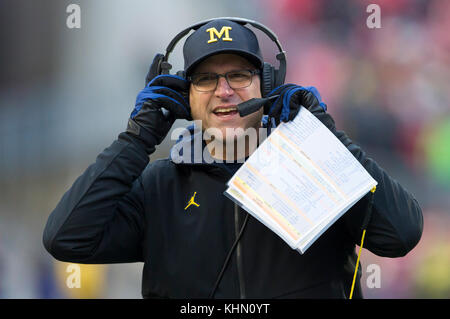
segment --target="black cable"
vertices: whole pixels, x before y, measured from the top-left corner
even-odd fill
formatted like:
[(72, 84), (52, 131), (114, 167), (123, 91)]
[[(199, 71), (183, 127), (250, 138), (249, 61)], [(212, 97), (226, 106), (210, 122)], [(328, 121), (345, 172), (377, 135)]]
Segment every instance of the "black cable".
[(214, 297), (214, 295), (223, 276), (225, 270), (236, 247), (242, 235), (248, 221), (249, 214), (247, 214), (240, 231), (228, 254), (223, 265), (221, 270), (216, 280), (214, 287), (211, 292), (209, 296), (210, 299)]
[(373, 206), (374, 196), (376, 189), (376, 187), (373, 187), (369, 194), (370, 197), (367, 206), (366, 210), (366, 214), (364, 218), (362, 223), (361, 230), (362, 231), (368, 227), (370, 221), (372, 216)]

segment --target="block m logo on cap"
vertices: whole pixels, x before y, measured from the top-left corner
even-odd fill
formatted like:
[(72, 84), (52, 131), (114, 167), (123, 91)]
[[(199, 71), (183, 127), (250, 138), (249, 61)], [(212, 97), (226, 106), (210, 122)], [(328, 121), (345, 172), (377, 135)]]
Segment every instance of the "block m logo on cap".
[[(219, 33), (216, 28), (210, 28), (205, 31), (208, 32), (209, 32), (210, 38), (207, 43), (209, 44), (210, 43), (217, 42), (218, 40), (218, 38), (223, 40), (221, 41), (232, 41), (232, 38), (230, 38), (229, 33), (229, 31), (233, 28), (228, 26), (223, 26), (220, 31)], [(222, 38), (222, 37), (225, 33), (225, 36)]]

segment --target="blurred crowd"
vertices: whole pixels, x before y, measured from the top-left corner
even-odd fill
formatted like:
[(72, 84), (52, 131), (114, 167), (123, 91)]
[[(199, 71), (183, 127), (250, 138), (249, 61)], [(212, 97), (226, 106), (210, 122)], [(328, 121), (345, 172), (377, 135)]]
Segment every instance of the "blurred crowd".
[[(191, 23), (218, 16), (240, 16), (261, 22), (277, 34), (287, 54), (288, 64), (287, 82), (317, 87), (337, 124), (393, 177), (401, 182), (419, 201), (424, 213), (424, 230), (421, 242), (408, 256), (394, 259), (380, 258), (365, 250), (362, 257), (363, 291), (367, 298), (450, 298), (450, 196), (450, 44), (450, 0), (356, 0), (340, 1), (318, 0), (268, 0), (226, 4), (198, 0), (188, 13), (192, 13)], [(109, 145), (114, 136), (102, 140), (103, 147), (87, 148), (89, 133), (85, 132), (84, 141), (72, 142), (68, 158), (77, 158), (72, 167), (64, 156), (57, 166), (46, 159), (51, 149), (62, 150), (63, 141), (50, 139), (56, 136), (70, 137), (61, 124), (55, 124), (64, 114), (66, 119), (77, 117), (77, 111), (61, 108), (60, 97), (51, 95), (56, 91), (41, 81), (28, 82), (30, 99), (14, 97), (20, 81), (7, 81), (5, 74), (0, 80), (0, 149), (1, 153), (0, 169), (8, 179), (1, 180), (2, 196), (0, 207), (0, 298), (111, 297), (139, 297), (140, 281), (140, 266), (93, 266), (84, 272), (86, 281), (82, 290), (69, 290), (65, 285), (65, 264), (56, 262), (44, 252), (40, 240), (43, 224), (65, 189), (70, 186), (83, 167), (93, 161), (96, 152)], [(8, 136), (20, 130), (7, 123), (23, 123), (25, 102), (19, 107), (17, 101), (33, 101), (38, 104), (28, 116), (41, 119), (37, 129), (29, 118), (21, 134), (32, 141), (22, 154)], [(141, 65), (142, 39), (117, 32), (116, 46), (127, 45), (139, 61), (132, 65), (136, 83), (141, 84), (147, 65)], [(364, 283), (369, 274), (365, 271), (370, 264), (378, 264), (381, 270), (381, 288), (369, 288)], [(365, 10), (370, 3), (377, 3), (381, 9), (381, 28), (369, 28), (366, 23), (370, 13)], [(19, 170), (14, 152), (30, 159), (21, 172), (38, 163), (32, 174), (17, 175)], [(275, 64), (273, 43), (261, 38), (263, 53), (268, 61)], [(169, 27), (174, 30), (161, 41), (166, 45), (171, 37), (188, 24), (174, 20)], [(187, 20), (180, 1), (167, 5), (182, 21)], [(65, 42), (59, 39), (50, 57), (59, 60), (58, 56), (71, 53), (61, 48)], [(84, 100), (68, 89), (65, 98), (81, 105)], [(161, 46), (146, 47), (147, 64), (154, 53), (161, 51)], [(98, 119), (104, 110), (99, 102), (91, 114)], [(47, 127), (46, 136), (37, 144), (36, 132)], [(135, 22), (132, 17), (118, 19), (121, 26)], [(78, 74), (90, 85), (100, 85), (89, 81), (90, 74)], [(111, 97), (107, 119), (114, 119)], [(13, 200), (32, 203), (19, 209)], [(114, 72), (120, 72), (120, 59), (116, 57)], [(132, 100), (131, 95), (118, 96), (114, 100)], [(140, 30), (149, 36), (156, 29)], [(34, 133), (27, 133), (27, 126), (35, 129)], [(50, 156), (58, 159), (64, 151)], [(42, 110), (52, 114), (42, 118)], [(100, 97), (91, 96), (94, 105)], [(82, 9), (89, 6), (80, 0)], [(19, 63), (3, 59), (2, 63)], [(42, 175), (34, 173), (40, 166)], [(137, 92), (139, 88), (135, 86), (130, 91)], [(122, 115), (129, 112), (129, 104)], [(54, 88), (60, 85), (54, 80)]]
[(450, 186), (450, 141), (448, 137), (450, 118), (450, 33), (450, 3), (443, 1), (376, 1), (381, 9), (381, 29), (370, 29), (365, 25), (369, 13), (365, 13), (366, 6), (374, 1), (312, 1), (283, 0), (267, 2), (268, 11), (274, 12), (267, 23), (275, 28), (285, 44), (290, 64), (289, 81), (314, 85), (318, 87), (336, 120), (360, 143), (372, 149), (384, 152), (390, 157), (396, 156), (411, 174), (430, 174), (433, 180), (448, 191)]
[[(339, 127), (343, 129), (394, 177), (402, 182), (417, 198), (423, 209), (425, 223), (422, 241), (407, 257), (396, 259), (383, 259), (366, 252), (362, 262), (363, 267), (373, 263), (380, 265), (382, 277), (381, 289), (369, 289), (364, 285), (365, 294), (370, 297), (401, 298), (427, 297), (436, 298), (450, 298), (450, 202), (448, 196), (450, 189), (450, 32), (450, 1), (401, 0), (397, 1), (325, 1), (280, 0), (276, 1), (266, 1), (267, 11), (272, 13), (266, 22), (275, 29), (284, 41), (290, 67), (288, 81), (317, 87)], [(367, 28), (366, 20), (372, 12), (365, 11), (370, 3), (377, 3), (381, 9), (381, 28)]]

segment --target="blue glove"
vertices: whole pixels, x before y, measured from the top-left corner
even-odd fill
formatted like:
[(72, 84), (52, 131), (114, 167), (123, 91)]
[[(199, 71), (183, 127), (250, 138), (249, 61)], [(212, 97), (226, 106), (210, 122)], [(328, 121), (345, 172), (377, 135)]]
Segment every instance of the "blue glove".
[(327, 108), (326, 104), (322, 102), (321, 97), (316, 88), (312, 86), (304, 87), (293, 84), (285, 84), (276, 88), (269, 93), (268, 97), (276, 95), (280, 96), (272, 103), (268, 103), (264, 108), (264, 113), (275, 119), (277, 125), (281, 122), (287, 122), (293, 120), (298, 113), (301, 106), (303, 106), (310, 110), (314, 107), (317, 106), (325, 112)]
[[(159, 62), (158, 54), (154, 60), (146, 79), (150, 80), (146, 86), (137, 96), (135, 106), (128, 121), (127, 132), (132, 134), (137, 137), (146, 144), (148, 151), (154, 150), (155, 146), (160, 144), (169, 131), (173, 123), (177, 119), (184, 119), (191, 120), (190, 108), (188, 100), (189, 82), (181, 77), (174, 75), (150, 75), (151, 71), (155, 69), (155, 65)], [(164, 109), (168, 111), (164, 113)]]

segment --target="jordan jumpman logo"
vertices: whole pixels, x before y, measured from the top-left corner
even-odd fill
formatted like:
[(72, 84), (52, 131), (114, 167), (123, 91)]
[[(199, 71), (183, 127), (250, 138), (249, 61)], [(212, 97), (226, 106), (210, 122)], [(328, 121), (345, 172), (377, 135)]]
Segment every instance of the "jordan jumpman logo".
[(193, 195), (188, 203), (189, 204), (185, 207), (185, 211), (190, 205), (194, 205), (198, 207), (200, 206), (199, 204), (195, 203), (194, 199), (196, 195), (196, 192), (194, 192), (194, 195)]

